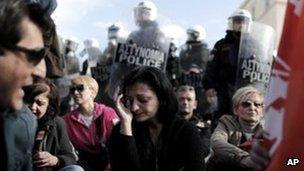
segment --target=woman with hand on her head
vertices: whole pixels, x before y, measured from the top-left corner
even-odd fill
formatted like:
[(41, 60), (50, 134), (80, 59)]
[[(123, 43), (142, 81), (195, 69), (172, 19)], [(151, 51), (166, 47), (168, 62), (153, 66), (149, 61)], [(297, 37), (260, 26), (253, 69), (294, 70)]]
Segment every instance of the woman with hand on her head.
[(78, 107), (69, 114), (67, 114), (63, 117), (66, 122), (69, 136), (71, 141), (75, 148), (78, 152), (79, 161), (77, 162), (87, 171), (103, 171), (107, 167), (109, 163), (108, 159), (107, 144), (108, 136), (109, 138), (113, 125), (118, 122), (118, 118), (115, 111), (111, 108), (102, 104), (96, 103), (94, 101), (99, 89), (98, 84), (95, 79), (89, 76), (78, 76), (71, 80), (72, 84), (70, 90), (71, 95)]
[(264, 129), (263, 128), (261, 122), (263, 116), (264, 104), (264, 98), (261, 92), (259, 92), (256, 88), (249, 86), (238, 89), (232, 97), (234, 115), (223, 115), (220, 119), (218, 124), (214, 132), (211, 137), (211, 146), (214, 153), (209, 160), (207, 164), (207, 170), (213, 171), (216, 170), (226, 170), (245, 171), (254, 169), (253, 164), (252, 156), (250, 156), (249, 152), (252, 146), (252, 141), (262, 141), (262, 139), (256, 139), (256, 134)]
[(120, 123), (114, 127), (110, 140), (109, 148), (111, 165), (113, 171), (121, 171), (125, 170), (140, 171), (200, 171), (205, 169), (203, 151), (200, 136), (196, 128), (190, 123), (185, 120), (180, 118), (176, 115), (178, 107), (176, 98), (172, 86), (164, 73), (159, 69), (151, 67), (138, 67), (131, 71), (124, 79), (122, 89), (122, 93), (116, 101), (117, 110), (120, 118)]
[(59, 112), (59, 98), (56, 89), (55, 85), (47, 79), (38, 79), (34, 84), (29, 86), (25, 88), (25, 100), (29, 107), (32, 112), (37, 116), (38, 120), (38, 127), (35, 141), (33, 161), (34, 161), (34, 170), (56, 170), (65, 171), (69, 170), (74, 171), (83, 171), (83, 169), (76, 165), (76, 158), (73, 152), (72, 146), (69, 140), (68, 134), (67, 134), (65, 122), (57, 115)]

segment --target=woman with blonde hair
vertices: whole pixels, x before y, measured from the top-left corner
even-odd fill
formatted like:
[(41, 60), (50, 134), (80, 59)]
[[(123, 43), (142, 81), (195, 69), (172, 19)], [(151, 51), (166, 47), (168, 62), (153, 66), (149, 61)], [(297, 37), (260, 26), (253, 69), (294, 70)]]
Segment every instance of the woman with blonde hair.
[(249, 152), (251, 148), (253, 140), (257, 140), (261, 141), (263, 139), (257, 139), (257, 133), (262, 131), (263, 129), (261, 121), (263, 117), (264, 107), (264, 97), (262, 93), (255, 88), (250, 86), (246, 86), (237, 90), (233, 96), (232, 100), (233, 104), (232, 108), (233, 108), (234, 115), (223, 115), (219, 120), (219, 122), (211, 138), (211, 146), (214, 153), (209, 160), (207, 166), (207, 170), (211, 171), (218, 170), (232, 170), (245, 171), (253, 169), (252, 160)]
[(103, 104), (95, 103), (94, 100), (97, 95), (98, 91), (98, 84), (95, 79), (89, 76), (78, 76), (71, 80), (71, 84), (70, 91), (71, 95), (78, 107), (69, 114), (68, 114), (63, 117), (66, 122), (69, 136), (71, 141), (75, 148), (78, 152), (79, 158), (79, 164), (86, 170), (91, 171), (99, 170), (104, 170), (108, 164), (108, 156), (106, 148), (107, 141), (113, 126), (118, 120), (116, 113), (113, 109)]

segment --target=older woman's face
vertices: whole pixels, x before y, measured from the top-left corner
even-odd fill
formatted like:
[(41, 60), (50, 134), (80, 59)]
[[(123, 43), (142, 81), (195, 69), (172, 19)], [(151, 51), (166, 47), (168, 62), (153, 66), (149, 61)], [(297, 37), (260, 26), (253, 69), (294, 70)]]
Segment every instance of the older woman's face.
[(86, 102), (94, 100), (92, 92), (87, 85), (86, 85), (82, 83), (76, 83), (72, 84), (72, 85), (70, 89), (70, 92), (76, 104), (80, 105), (86, 103)]
[(240, 102), (240, 104), (236, 107), (235, 112), (237, 116), (244, 121), (250, 123), (259, 123), (263, 116), (263, 107), (264, 109), (263, 99), (260, 95), (256, 94), (251, 94), (244, 100)]
[(49, 105), (49, 98), (47, 97), (48, 93), (49, 92), (45, 92), (45, 93), (40, 94), (35, 97), (33, 102), (29, 105), (30, 110), (36, 115), (38, 119), (42, 118), (46, 113), (47, 109)]
[(128, 88), (126, 94), (126, 104), (127, 108), (131, 111), (136, 121), (141, 122), (146, 121), (155, 117), (159, 107), (159, 101), (156, 94), (151, 88), (149, 85), (142, 83), (135, 83), (135, 84)]

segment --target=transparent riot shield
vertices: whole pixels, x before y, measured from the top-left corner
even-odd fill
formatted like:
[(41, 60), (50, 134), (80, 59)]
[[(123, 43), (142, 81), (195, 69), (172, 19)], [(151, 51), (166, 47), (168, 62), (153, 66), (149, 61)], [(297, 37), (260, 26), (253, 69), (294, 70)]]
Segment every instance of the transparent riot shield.
[(101, 50), (99, 48), (95, 47), (90, 47), (86, 49), (86, 51), (88, 56), (87, 61), (88, 59), (88, 68), (86, 74), (87, 75), (92, 75), (91, 70), (92, 67), (96, 67), (97, 63), (99, 59), (100, 57), (101, 59), (102, 54)]
[(209, 51), (207, 43), (206, 43), (203, 41), (200, 41), (196, 42), (187, 42), (182, 48), (180, 52), (180, 56), (181, 68), (185, 71), (189, 70), (193, 64), (199, 66), (204, 72), (206, 69), (207, 63), (209, 59)]
[(249, 31), (241, 34), (241, 38), (240, 43), (238, 59), (238, 65), (236, 79), (236, 89), (241, 87), (250, 85), (256, 88), (266, 95), (269, 86), (272, 66), (273, 62), (274, 43), (275, 35), (273, 28), (267, 25), (260, 23), (254, 22), (251, 23)]
[(152, 22), (143, 27), (140, 27), (139, 30), (133, 31), (129, 36), (126, 43), (119, 43), (117, 48), (116, 53), (113, 64), (111, 68), (110, 81), (109, 90), (109, 94), (114, 100), (118, 91), (117, 87), (119, 87), (124, 77), (129, 71), (138, 66), (149, 66), (156, 67), (162, 69), (165, 73), (169, 49), (169, 41), (162, 32), (161, 32), (156, 23)]
[(92, 67), (90, 68), (91, 70), (92, 77), (97, 81), (99, 85), (103, 85), (107, 83), (109, 79), (110, 73), (110, 67), (104, 64), (100, 65), (95, 66), (97, 67)]
[(72, 55), (67, 54), (69, 55), (67, 55), (66, 64), (66, 70), (68, 75), (76, 74), (80, 72), (79, 61), (77, 57)]
[(186, 85), (194, 87), (196, 90), (199, 89), (203, 89), (203, 75), (205, 75), (201, 72), (202, 73), (184, 73), (186, 72), (182, 73), (179, 79), (179, 85)]

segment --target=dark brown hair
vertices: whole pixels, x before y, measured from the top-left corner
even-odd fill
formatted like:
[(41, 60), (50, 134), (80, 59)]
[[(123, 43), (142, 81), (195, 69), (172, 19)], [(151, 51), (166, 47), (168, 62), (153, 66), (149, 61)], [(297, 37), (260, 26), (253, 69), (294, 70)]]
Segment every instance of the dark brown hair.
[(29, 104), (33, 103), (35, 97), (43, 93), (44, 93), (48, 92), (47, 96), (49, 100), (49, 105), (47, 111), (48, 115), (52, 115), (52, 117), (53, 117), (60, 112), (59, 107), (60, 102), (59, 97), (56, 86), (48, 79), (37, 79), (34, 84), (31, 85), (24, 88), (25, 92), (25, 94), (24, 101)]
[(40, 28), (42, 33), (47, 33), (52, 27), (49, 21), (50, 16), (47, 15), (45, 10), (43, 10), (39, 4), (35, 3), (29, 3), (24, 0), (1, 0), (0, 3), (0, 55), (4, 54), (7, 45), (15, 45), (22, 39), (23, 35), (23, 31), (21, 25), (22, 20), (27, 17), (35, 24)]
[(151, 89), (155, 92), (159, 102), (158, 116), (158, 120), (163, 123), (165, 122), (169, 122), (173, 120), (177, 112), (177, 100), (171, 84), (167, 76), (160, 70), (154, 67), (141, 66), (134, 69), (128, 74), (125, 77), (123, 83), (122, 89), (122, 93), (125, 95), (128, 88), (129, 88), (136, 83), (142, 83), (146, 84), (151, 87)]

